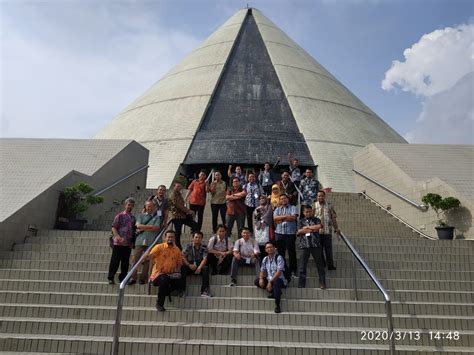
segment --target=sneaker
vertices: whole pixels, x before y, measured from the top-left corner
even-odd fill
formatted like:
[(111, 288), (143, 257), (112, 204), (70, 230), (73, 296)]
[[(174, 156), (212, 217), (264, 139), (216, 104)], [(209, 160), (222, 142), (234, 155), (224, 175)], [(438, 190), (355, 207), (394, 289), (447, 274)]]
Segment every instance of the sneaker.
[(276, 306), (274, 310), (274, 312), (278, 314), (279, 313), (281, 313), (281, 309), (280, 306)]
[(130, 279), (128, 283), (128, 285), (131, 285), (129, 286), (136, 284), (136, 280), (132, 279)]
[(179, 298), (184, 298), (185, 296), (185, 291), (179, 291), (177, 295)]
[(237, 284), (237, 280), (233, 279), (232, 278), (230, 285), (231, 287), (235, 287)]
[(326, 289), (327, 287), (325, 283), (326, 282), (320, 282), (319, 286), (321, 290), (322, 289)]
[(201, 297), (208, 298), (212, 297), (210, 293), (208, 291), (204, 291), (201, 293)]
[(162, 312), (166, 311), (166, 308), (165, 310), (164, 306), (157, 304), (156, 307), (157, 311)]
[(108, 282), (109, 285), (115, 285), (115, 281), (113, 279), (109, 279)]
[(137, 282), (141, 285), (146, 284), (146, 281), (144, 280), (140, 280)]

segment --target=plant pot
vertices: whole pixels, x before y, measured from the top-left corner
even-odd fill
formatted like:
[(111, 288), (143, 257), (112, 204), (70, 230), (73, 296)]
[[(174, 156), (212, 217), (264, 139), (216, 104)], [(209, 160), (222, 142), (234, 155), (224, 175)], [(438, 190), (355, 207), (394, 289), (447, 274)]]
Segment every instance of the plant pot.
[(453, 240), (454, 234), (454, 227), (447, 226), (445, 227), (435, 227), (436, 231), (437, 229), (438, 238), (441, 240)]

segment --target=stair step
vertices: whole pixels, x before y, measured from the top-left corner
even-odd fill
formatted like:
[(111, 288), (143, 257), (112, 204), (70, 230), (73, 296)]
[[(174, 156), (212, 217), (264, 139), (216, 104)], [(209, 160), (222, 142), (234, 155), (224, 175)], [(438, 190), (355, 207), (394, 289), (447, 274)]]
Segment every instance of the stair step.
[[(150, 354), (154, 353), (167, 354), (180, 354), (191, 353), (197, 355), (206, 355), (212, 353), (227, 355), (228, 354), (252, 354), (265, 353), (279, 355), (289, 354), (302, 355), (309, 351), (313, 354), (323, 354), (331, 350), (343, 355), (357, 353), (370, 355), (388, 351), (388, 344), (311, 343), (254, 341), (240, 340), (225, 341), (217, 339), (205, 340), (188, 340), (177, 338), (164, 338), (152, 337), (148, 338), (122, 337), (119, 354)], [(62, 352), (83, 353), (96, 353), (103, 354), (111, 352), (111, 338), (98, 336), (92, 337), (87, 336), (19, 334), (0, 334), (0, 347), (4, 349), (11, 349), (15, 350), (23, 345), (36, 350), (41, 350), (52, 353)], [(427, 346), (407, 345), (400, 345), (397, 349), (406, 353), (433, 352), (444, 351), (460, 353), (469, 353), (473, 348), (440, 344)]]
[[(244, 338), (247, 342), (256, 342), (264, 340), (271, 343), (278, 342), (291, 342), (298, 338), (298, 344), (305, 343), (322, 343), (328, 341), (340, 344), (348, 343), (359, 344), (371, 344), (384, 343), (382, 336), (388, 336), (387, 329), (354, 327), (335, 327), (280, 325), (277, 332), (271, 325), (263, 325), (223, 323), (203, 323), (199, 325), (179, 322), (143, 322), (123, 321), (121, 331), (122, 337), (136, 337), (140, 335), (149, 338), (162, 336), (169, 338), (188, 340), (195, 340), (200, 339), (206, 341), (217, 339), (221, 341), (232, 341)], [(113, 330), (114, 321), (79, 322), (75, 320), (36, 319), (32, 321), (28, 319), (21, 319), (14, 321), (2, 321), (2, 332), (5, 327), (5, 333), (41, 334), (46, 335), (54, 334), (61, 335), (71, 335), (107, 337)], [(431, 345), (435, 339), (434, 335), (425, 330), (399, 328), (393, 336), (396, 336), (399, 340), (395, 342), (399, 345)], [(437, 345), (452, 346), (471, 346), (474, 339), (474, 332), (466, 330), (456, 331), (456, 340), (437, 341)]]
[[(16, 280), (13, 282), (30, 282), (34, 281), (39, 282), (50, 281), (71, 282), (97, 282), (101, 283), (105, 282), (107, 274), (105, 271), (78, 271), (44, 270), (6, 269), (0, 269), (0, 283), (10, 280)], [(471, 280), (472, 273), (465, 272), (468, 276), (463, 280), (458, 280), (454, 277), (449, 280), (430, 280), (411, 278), (413, 279), (388, 279), (384, 278), (379, 275), (379, 281), (388, 289), (399, 290), (403, 289), (424, 291), (428, 290), (441, 291), (473, 291), (473, 284)], [(328, 285), (333, 288), (353, 289), (353, 278), (344, 277), (346, 273), (341, 270), (328, 272), (326, 276)], [(359, 271), (357, 278), (357, 287), (361, 289), (369, 289), (374, 288), (374, 285), (367, 275)], [(307, 287), (319, 287), (318, 276), (314, 266), (309, 266), (307, 272)], [(239, 274), (242, 285), (252, 285), (253, 279), (251, 270), (243, 269)], [(221, 275), (212, 275), (211, 285), (227, 285), (229, 282), (229, 276)], [(200, 277), (188, 277), (188, 284), (200, 283)], [(290, 289), (297, 285), (297, 278), (290, 285)], [(453, 276), (457, 276), (463, 273), (453, 273)], [(409, 274), (405, 276), (411, 277), (416, 275)], [(432, 275), (440, 277), (441, 275)]]
[[(333, 246), (337, 270), (327, 272), (328, 289), (320, 291), (314, 260), (308, 263), (307, 288), (299, 289), (296, 277), (282, 295), (283, 314), (273, 313), (274, 301), (266, 298), (266, 293), (253, 286), (254, 271), (249, 268), (239, 270), (238, 287), (229, 287), (229, 275), (211, 276), (212, 298), (200, 298), (200, 277), (188, 277), (186, 298), (173, 297), (172, 302), (166, 301), (167, 312), (157, 312), (154, 307), (157, 289), (139, 285), (127, 286), (122, 319), (120, 354), (149, 354), (158, 352), (166, 354), (246, 355), (375, 354), (389, 353), (387, 341), (361, 339), (363, 330), (385, 332), (387, 323), (383, 297), (342, 241), (334, 235)], [(102, 354), (110, 353), (117, 298), (118, 286), (107, 285), (106, 279), (111, 250), (108, 246), (111, 222), (123, 206), (116, 206), (93, 220), (86, 231), (39, 230), (38, 236), (28, 237), (12, 251), (0, 253), (0, 354), (28, 352)], [(465, 240), (435, 241), (422, 238), (361, 195), (346, 193), (329, 193), (328, 198), (336, 208), (339, 225), (391, 295), (395, 331), (403, 332), (420, 332), (420, 339), (405, 339), (397, 342), (397, 352), (409, 354), (428, 353), (470, 353), (474, 345), (473, 316), (474, 242)], [(460, 331), (460, 340), (440, 340), (429, 338), (429, 330)], [(206, 206), (203, 228), (206, 242), (210, 235), (210, 208)], [(144, 201), (154, 190), (135, 193), (136, 201)], [(353, 272), (357, 275), (358, 301), (354, 301)], [(183, 244), (191, 241), (188, 227), (182, 235)]]

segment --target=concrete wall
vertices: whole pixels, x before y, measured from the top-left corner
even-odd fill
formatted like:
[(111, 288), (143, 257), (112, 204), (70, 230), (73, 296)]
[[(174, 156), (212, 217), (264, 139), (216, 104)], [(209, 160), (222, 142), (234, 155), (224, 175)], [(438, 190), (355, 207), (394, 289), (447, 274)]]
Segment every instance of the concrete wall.
[[(460, 199), (462, 207), (451, 214), (448, 219), (449, 224), (456, 227), (455, 233), (457, 238), (474, 239), (473, 217), (472, 213), (474, 206), (472, 201), (452, 188), (449, 184), (435, 176), (422, 181), (416, 181), (405, 173), (402, 167), (395, 164), (380, 150), (375, 145), (371, 144), (354, 154), (354, 168), (358, 170), (415, 202), (421, 204), (422, 196), (428, 193), (438, 193), (443, 197), (452, 196)], [(438, 237), (435, 229), (437, 217), (433, 210), (422, 211), (412, 206), (399, 198), (359, 175), (355, 174), (355, 183), (357, 191), (365, 191), (371, 197), (385, 206), (390, 206), (392, 212), (421, 231), (433, 237)], [(423, 165), (423, 160), (418, 163)], [(433, 175), (437, 174), (434, 169)]]
[[(136, 142), (132, 142), (95, 173), (90, 177), (74, 170), (21, 208), (0, 224), (0, 250), (10, 250), (15, 243), (22, 243), (28, 234), (28, 226), (33, 225), (40, 229), (52, 229), (55, 224), (59, 194), (66, 187), (80, 181), (85, 181), (97, 191), (98, 190), (109, 185), (133, 171), (148, 164), (148, 151)], [(145, 189), (146, 185), (147, 171), (146, 169), (104, 193), (104, 203), (89, 208), (84, 214), (84, 218), (90, 221), (96, 216), (111, 208), (139, 189)], [(32, 183), (34, 183), (34, 177), (32, 177)]]

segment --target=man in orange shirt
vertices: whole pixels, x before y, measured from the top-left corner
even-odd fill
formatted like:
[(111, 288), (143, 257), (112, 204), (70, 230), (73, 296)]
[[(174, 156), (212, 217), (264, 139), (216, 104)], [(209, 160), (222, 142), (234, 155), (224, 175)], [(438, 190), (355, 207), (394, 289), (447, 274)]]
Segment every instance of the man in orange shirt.
[(183, 261), (181, 251), (175, 244), (175, 232), (169, 229), (165, 234), (164, 238), (165, 242), (157, 245), (150, 251), (149, 257), (154, 264), (152, 274), (150, 277), (150, 281), (152, 281), (154, 286), (158, 286), (158, 294), (156, 307), (158, 311), (162, 312), (165, 311), (164, 304), (166, 296), (170, 294), (173, 290), (182, 290), (184, 285), (182, 279), (180, 271)]
[(203, 170), (199, 172), (198, 179), (192, 181), (188, 188), (188, 192), (184, 200), (189, 201), (190, 209), (196, 213), (198, 218), (197, 223), (197, 230), (200, 231), (202, 227), (203, 220), (203, 216), (206, 203), (206, 194), (209, 190), (209, 185), (206, 179), (206, 174)]

